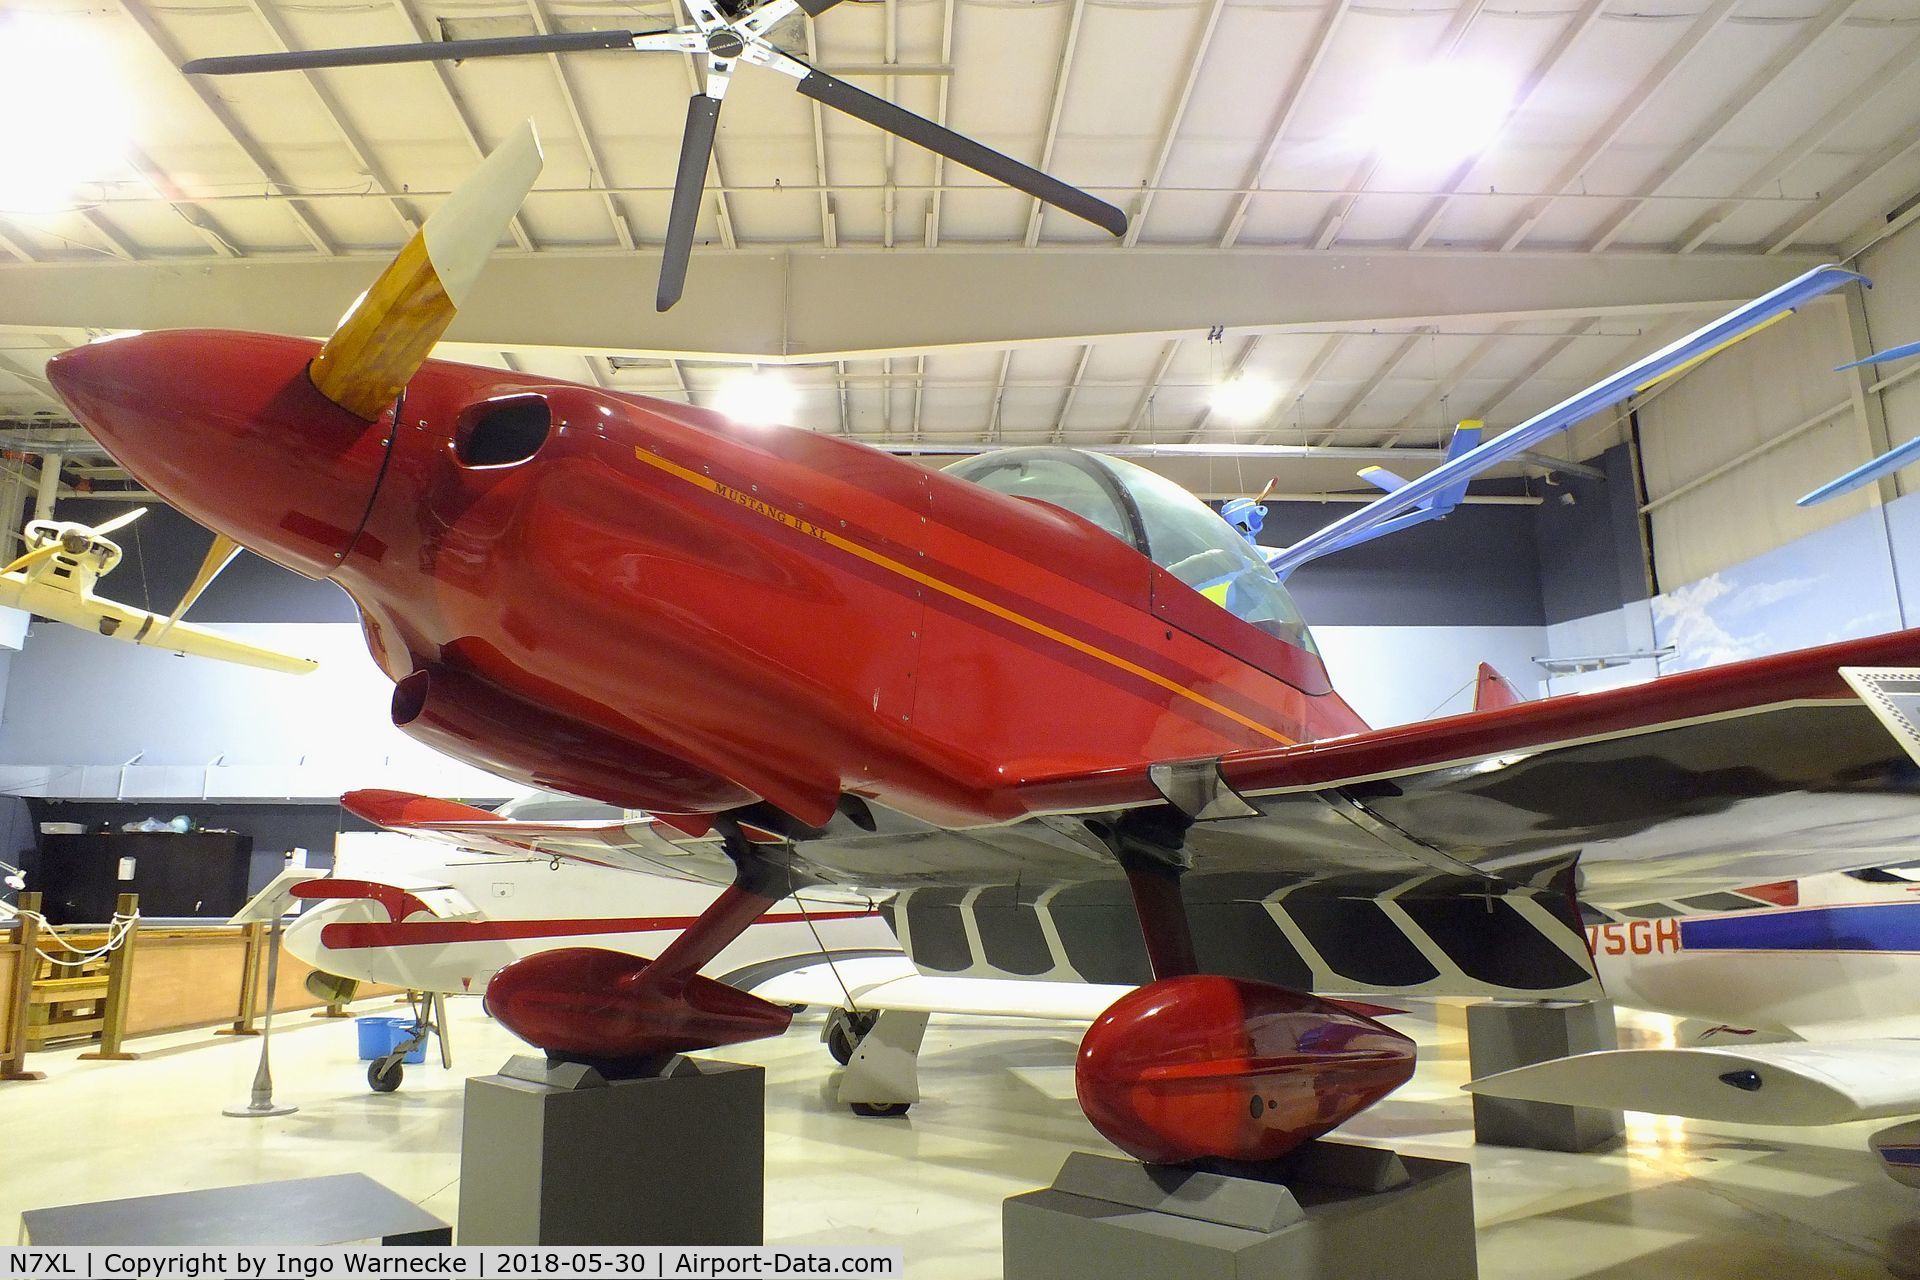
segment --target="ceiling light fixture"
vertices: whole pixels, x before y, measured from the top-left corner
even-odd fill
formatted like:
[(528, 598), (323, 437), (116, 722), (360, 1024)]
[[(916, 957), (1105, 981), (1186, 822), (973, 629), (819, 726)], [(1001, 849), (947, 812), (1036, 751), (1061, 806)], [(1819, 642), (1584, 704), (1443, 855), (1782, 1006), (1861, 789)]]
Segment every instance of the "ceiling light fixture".
[(747, 425), (790, 424), (797, 411), (798, 395), (790, 381), (781, 374), (758, 370), (733, 374), (716, 392), (712, 408), (739, 423)]
[(1362, 121), (1363, 142), (1393, 160), (1416, 164), (1446, 165), (1479, 152), (1494, 140), (1512, 107), (1514, 89), (1510, 78), (1491, 68), (1476, 63), (1444, 61), (1404, 70), (1378, 83), (1372, 107)]
[(1214, 385), (1209, 393), (1209, 403), (1214, 414), (1231, 423), (1246, 424), (1261, 419), (1273, 409), (1279, 398), (1279, 388), (1272, 381), (1254, 375), (1240, 374)]
[(12, 126), (0, 133), (0, 211), (45, 212), (73, 207), (76, 189), (83, 183), (117, 175), (122, 166), (130, 116), (123, 78), (97, 38), (90, 38), (76, 22), (17, 13), (0, 15), (0, 118)]

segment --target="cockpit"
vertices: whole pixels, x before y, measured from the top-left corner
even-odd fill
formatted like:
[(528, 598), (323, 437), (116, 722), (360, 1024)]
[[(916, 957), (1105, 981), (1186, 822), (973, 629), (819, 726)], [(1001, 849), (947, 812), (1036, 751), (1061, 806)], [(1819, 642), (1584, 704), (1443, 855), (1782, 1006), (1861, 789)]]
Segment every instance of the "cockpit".
[(1080, 516), (1117, 537), (1217, 605), (1251, 625), (1295, 647), (1318, 654), (1310, 632), (1286, 589), (1256, 549), (1213, 510), (1175, 483), (1145, 469), (1113, 457), (1064, 448), (1026, 447), (1005, 449), (965, 459), (946, 468), (949, 474), (1004, 494), (1048, 503)]

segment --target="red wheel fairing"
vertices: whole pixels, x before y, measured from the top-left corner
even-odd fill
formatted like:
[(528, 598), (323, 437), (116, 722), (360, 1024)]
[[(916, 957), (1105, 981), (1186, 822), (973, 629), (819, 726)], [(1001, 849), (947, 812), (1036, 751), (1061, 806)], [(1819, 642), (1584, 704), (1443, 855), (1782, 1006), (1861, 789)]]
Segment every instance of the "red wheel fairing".
[(1125, 996), (1098, 1019), (1084, 1038), (1076, 1069), (1077, 1093), (1084, 1112), (1103, 1136), (1128, 1153), (1150, 1163), (1178, 1164), (1206, 1158), (1256, 1162), (1275, 1158), (1343, 1123), (1405, 1083), (1414, 1070), (1415, 1043), (1398, 1032), (1328, 1001), (1267, 983), (1200, 974), (1155, 982)]
[(721, 1046), (783, 1034), (791, 1021), (791, 1011), (718, 982), (697, 975), (661, 984), (642, 980), (652, 961), (598, 948), (567, 948), (532, 955), (503, 967), (489, 983), (486, 994), (487, 1010), (503, 1025), (524, 1040), (550, 1053), (601, 1060), (631, 1060)]

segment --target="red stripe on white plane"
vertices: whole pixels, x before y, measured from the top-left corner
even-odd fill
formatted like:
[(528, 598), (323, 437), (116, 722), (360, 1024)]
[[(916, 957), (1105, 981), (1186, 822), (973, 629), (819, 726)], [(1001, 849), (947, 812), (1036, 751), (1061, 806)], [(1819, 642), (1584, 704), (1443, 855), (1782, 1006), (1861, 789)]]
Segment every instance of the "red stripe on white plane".
[[(498, 921), (430, 920), (395, 923), (373, 922), (337, 922), (322, 927), (321, 945), (336, 950), (636, 933), (669, 932), (690, 928), (699, 916)], [(863, 918), (880, 914), (876, 909), (812, 913), (787, 913), (763, 916), (752, 927), (772, 924), (818, 922)]]

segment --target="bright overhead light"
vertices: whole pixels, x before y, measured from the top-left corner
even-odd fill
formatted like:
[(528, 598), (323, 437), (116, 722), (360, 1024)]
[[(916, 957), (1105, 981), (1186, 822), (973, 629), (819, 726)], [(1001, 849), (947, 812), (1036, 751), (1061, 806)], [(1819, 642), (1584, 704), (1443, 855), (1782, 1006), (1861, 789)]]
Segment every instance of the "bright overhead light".
[(1233, 423), (1250, 423), (1264, 417), (1278, 403), (1279, 389), (1273, 382), (1257, 376), (1241, 374), (1214, 385), (1209, 393), (1209, 404), (1216, 416)]
[(717, 390), (712, 408), (739, 423), (750, 425), (789, 424), (797, 411), (798, 396), (790, 381), (780, 374), (756, 370), (733, 375)]
[(86, 182), (117, 176), (123, 165), (130, 113), (121, 75), (106, 53), (98, 31), (88, 32), (76, 21), (15, 13), (0, 15), (0, 116), (9, 126), (0, 132), (0, 211), (43, 212), (72, 207), (76, 188)]
[(1478, 152), (1495, 139), (1513, 103), (1513, 84), (1505, 75), (1480, 64), (1447, 61), (1404, 70), (1380, 82), (1362, 124), (1363, 142), (1393, 159), (1413, 163), (1449, 164)]

